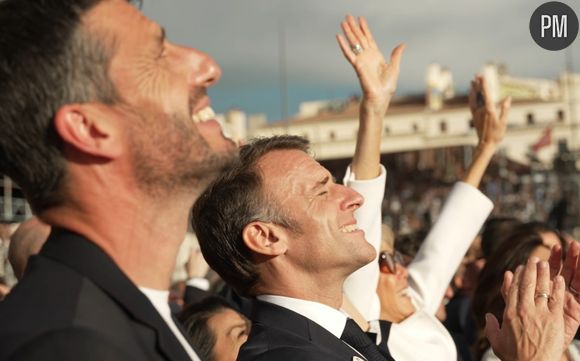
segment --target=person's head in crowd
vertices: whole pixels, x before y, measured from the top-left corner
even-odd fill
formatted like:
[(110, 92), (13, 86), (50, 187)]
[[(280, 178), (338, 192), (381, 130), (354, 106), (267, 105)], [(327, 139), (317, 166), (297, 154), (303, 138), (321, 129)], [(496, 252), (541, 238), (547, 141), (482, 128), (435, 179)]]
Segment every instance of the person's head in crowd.
[(247, 339), (251, 326), (250, 321), (245, 317), (233, 309), (226, 301), (219, 297), (215, 296), (211, 296), (206, 298), (198, 303), (187, 306), (177, 317), (179, 321), (183, 326), (192, 343), (202, 358), (207, 361), (235, 361), (241, 346)]
[(466, 254), (454, 277), (453, 282), (454, 288), (461, 294), (467, 296), (471, 296), (475, 289), (478, 281), (479, 275), (485, 264), (486, 260), (493, 251), (498, 248), (502, 241), (507, 238), (523, 223), (512, 217), (494, 217), (487, 220), (483, 227), (480, 235), (476, 238)]
[(545, 245), (551, 248), (552, 247), (559, 244), (565, 243), (565, 240), (558, 230), (552, 228), (545, 223), (536, 221), (532, 221), (524, 224), (520, 227), (524, 228), (528, 228), (537, 232), (541, 237)]
[[(63, 216), (63, 209), (82, 209), (89, 199), (102, 202), (102, 192), (114, 187), (117, 195), (129, 194), (134, 198), (163, 200), (180, 199), (179, 206), (191, 203), (203, 187), (232, 156), (235, 145), (223, 137), (214, 123), (206, 122), (209, 101), (205, 91), (220, 78), (220, 69), (211, 57), (197, 50), (176, 45), (165, 40), (163, 28), (145, 17), (127, 0), (25, 1), (7, 1), (0, 2), (0, 22), (3, 26), (0, 47), (0, 172), (6, 174), (22, 188), (35, 213), (42, 219), (57, 223), (71, 218)], [(185, 223), (188, 215), (185, 211), (180, 220)], [(26, 25), (33, 20), (34, 26)]]
[[(399, 235), (395, 238), (394, 248), (403, 256), (404, 261), (404, 265), (407, 266), (413, 259), (419, 250), (424, 240), (427, 235), (427, 231), (424, 229), (420, 229), (413, 232), (408, 233)], [(392, 248), (390, 250), (392, 253)]]
[(354, 213), (363, 202), (362, 197), (352, 189), (335, 183), (331, 174), (308, 154), (308, 141), (302, 137), (292, 136), (277, 136), (256, 140), (240, 149), (239, 162), (217, 179), (200, 197), (194, 206), (192, 214), (193, 228), (198, 237), (203, 254), (209, 264), (229, 284), (243, 295), (274, 294), (323, 302), (339, 309), (342, 298), (342, 285), (347, 276), (357, 269), (372, 261), (376, 254), (374, 248), (364, 239), (364, 233), (357, 228)]
[(47, 239), (50, 233), (51, 227), (41, 221), (36, 217), (32, 217), (21, 224), (11, 237), (11, 240), (8, 255), (8, 259), (14, 271), (16, 277), (20, 280), (24, 273), (29, 257), (38, 253)]
[(555, 239), (551, 238), (544, 240), (539, 230), (543, 233), (550, 233), (549, 229), (536, 223), (531, 223), (518, 226), (517, 231), (506, 238), (494, 252), (490, 254), (480, 274), (472, 300), (472, 305), (478, 329), (477, 340), (475, 346), (476, 353), (480, 358), (490, 346), (484, 332), (485, 326), (485, 313), (492, 313), (501, 323), (505, 306), (504, 300), (501, 294), (501, 289), (504, 278), (504, 274), (507, 270), (514, 272), (517, 266), (525, 264), (530, 257), (536, 257), (541, 261), (547, 261), (550, 256), (551, 248), (557, 244), (561, 245), (565, 255), (566, 244), (565, 240), (559, 238)]
[[(414, 232), (401, 235), (396, 237), (394, 246), (395, 250), (393, 254), (393, 248), (388, 248), (381, 250), (386, 252), (386, 254), (381, 253), (380, 258), (381, 280), (379, 285), (383, 300), (381, 302), (384, 315), (388, 317), (387, 320), (394, 322), (401, 322), (416, 311), (405, 291), (402, 294), (400, 291), (404, 285), (408, 286), (406, 267), (413, 261), (428, 233), (425, 229), (421, 229)], [(446, 316), (445, 304), (452, 298), (454, 294), (452, 288), (448, 286), (440, 306), (437, 311), (436, 316), (441, 321), (445, 320)], [(398, 264), (396, 268), (389, 266), (390, 258)], [(389, 261), (386, 257), (390, 257)]]
[(523, 223), (514, 217), (492, 217), (486, 221), (482, 229), (481, 236), (481, 249), (483, 258), (486, 259), (498, 248), (499, 248), (503, 240), (507, 238), (513, 231)]
[(381, 224), (381, 250), (392, 249), (394, 248), (395, 240), (395, 234), (391, 227), (386, 224), (382, 223), (384, 224)]
[[(380, 277), (377, 292), (381, 302), (381, 319), (397, 323), (401, 322), (415, 312), (415, 308), (408, 294), (409, 289), (408, 274), (406, 266), (413, 257), (405, 256), (396, 250), (398, 242), (403, 242), (408, 239), (415, 239), (412, 235), (407, 235), (402, 237), (397, 237), (395, 243), (395, 248), (384, 244), (379, 256)], [(407, 252), (415, 247), (413, 246), (406, 249)]]

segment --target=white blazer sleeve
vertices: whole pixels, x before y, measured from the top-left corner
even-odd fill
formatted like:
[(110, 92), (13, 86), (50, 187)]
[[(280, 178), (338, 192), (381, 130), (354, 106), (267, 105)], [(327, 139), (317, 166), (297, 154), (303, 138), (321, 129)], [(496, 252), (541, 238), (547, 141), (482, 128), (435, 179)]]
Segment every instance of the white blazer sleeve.
[(463, 257), (483, 224), (493, 208), (493, 203), (482, 193), (474, 187), (462, 182), (457, 182), (451, 191), (447, 199), (439, 217), (431, 229), (413, 261), (408, 267), (410, 285), (417, 294), (417, 306), (433, 316), (437, 310), (447, 288)]
[(381, 208), (385, 190), (386, 172), (385, 168), (381, 165), (380, 175), (376, 178), (368, 180), (355, 180), (355, 174), (351, 172), (350, 165), (347, 169), (344, 179), (344, 184), (360, 193), (364, 198), (364, 204), (354, 213), (359, 229), (364, 230), (366, 239), (377, 251), (377, 255), (373, 261), (365, 266), (356, 271), (348, 277), (344, 284), (344, 292), (352, 303), (363, 316), (369, 321), (380, 319), (380, 302), (376, 290), (378, 285), (379, 275), (379, 268), (377, 262), (381, 241), (381, 227), (382, 217)]

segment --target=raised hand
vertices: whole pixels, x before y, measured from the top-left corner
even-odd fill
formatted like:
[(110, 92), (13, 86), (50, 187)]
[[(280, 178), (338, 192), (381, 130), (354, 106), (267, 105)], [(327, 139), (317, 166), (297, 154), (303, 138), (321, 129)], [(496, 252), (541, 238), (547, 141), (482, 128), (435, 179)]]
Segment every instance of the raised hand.
[(345, 57), (354, 68), (359, 79), (363, 96), (363, 103), (367, 102), (384, 115), (392, 97), (395, 92), (399, 75), (401, 58), (405, 47), (402, 43), (392, 50), (389, 64), (386, 62), (374, 39), (372, 34), (364, 17), (360, 17), (358, 23), (354, 17), (349, 15), (341, 24), (344, 36), (337, 34), (337, 40)]
[(565, 350), (564, 341), (564, 317), (563, 313), (565, 286), (563, 277), (559, 276), (555, 277), (553, 282), (550, 281), (550, 270), (547, 262), (538, 262), (538, 258), (531, 258), (525, 266), (519, 266), (514, 274), (508, 271), (505, 276), (502, 292), (506, 305), (501, 326), (495, 316), (487, 313), (485, 331), (495, 354), (503, 361), (531, 361), (560, 360)]
[(489, 86), (482, 76), (477, 76), (471, 83), (471, 89), (469, 95), (469, 104), (480, 145), (496, 145), (500, 143), (506, 133), (508, 113), (511, 105), (511, 99), (509, 96), (500, 102), (500, 114), (498, 115), (495, 106), (491, 100)]
[(501, 111), (498, 117), (494, 104), (491, 102), (489, 87), (484, 78), (478, 75), (471, 83), (471, 89), (469, 95), (469, 104), (478, 137), (478, 143), (473, 160), (467, 172), (463, 178), (463, 181), (475, 187), (478, 187), (485, 171), (504, 136), (506, 131), (508, 114), (511, 103), (511, 98), (506, 98), (500, 103)]

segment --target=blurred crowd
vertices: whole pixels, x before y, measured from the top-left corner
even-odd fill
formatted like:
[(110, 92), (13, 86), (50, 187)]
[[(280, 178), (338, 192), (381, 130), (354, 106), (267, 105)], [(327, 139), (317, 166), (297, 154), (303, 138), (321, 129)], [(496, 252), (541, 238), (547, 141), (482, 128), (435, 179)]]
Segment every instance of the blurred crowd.
[(290, 134), (254, 139), (241, 146), (225, 136), (211, 108), (207, 90), (221, 78), (221, 69), (209, 54), (169, 42), (163, 28), (140, 13), (139, 8), (124, 0), (0, 0), (0, 171), (21, 187), (35, 215), (21, 224), (0, 224), (0, 361), (64, 360), (349, 361), (501, 360), (506, 361), (580, 360), (580, 347), (575, 338), (580, 324), (580, 244), (569, 234), (553, 227), (561, 223), (554, 215), (566, 213), (553, 186), (531, 187), (524, 180), (507, 186), (489, 168), (506, 133), (511, 97), (494, 104), (488, 81), (480, 74), (472, 79), (468, 101), (477, 137), (471, 156), (454, 169), (450, 161), (441, 181), (399, 172), (397, 164), (381, 161), (382, 124), (396, 90), (406, 44), (398, 44), (386, 58), (379, 48), (365, 18), (344, 17), (336, 38), (340, 51), (357, 76), (362, 92), (356, 148), (340, 184), (312, 155), (308, 139)]

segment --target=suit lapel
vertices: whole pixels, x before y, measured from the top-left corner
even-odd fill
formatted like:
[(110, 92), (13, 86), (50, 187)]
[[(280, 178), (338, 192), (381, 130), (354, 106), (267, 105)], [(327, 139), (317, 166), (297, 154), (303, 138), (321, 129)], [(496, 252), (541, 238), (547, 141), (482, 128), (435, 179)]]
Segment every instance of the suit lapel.
[(135, 320), (153, 329), (157, 336), (157, 348), (168, 360), (190, 360), (188, 355), (160, 315), (148, 299), (130, 280), (118, 267), (108, 255), (93, 243), (81, 236), (61, 229), (54, 229), (41, 251), (41, 255), (55, 260), (79, 272), (93, 282), (113, 299)]
[(254, 310), (252, 316), (252, 321), (261, 323), (269, 327), (282, 329), (300, 336), (306, 338), (318, 347), (326, 350), (328, 353), (336, 356), (338, 360), (343, 359), (354, 360), (353, 357), (358, 357), (364, 361), (363, 357), (337, 337), (315, 322), (291, 310), (270, 303), (257, 300), (254, 305)]

